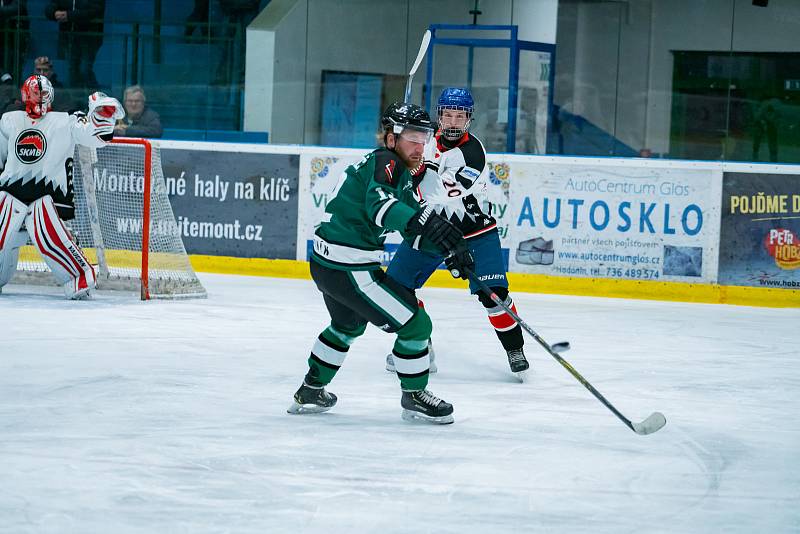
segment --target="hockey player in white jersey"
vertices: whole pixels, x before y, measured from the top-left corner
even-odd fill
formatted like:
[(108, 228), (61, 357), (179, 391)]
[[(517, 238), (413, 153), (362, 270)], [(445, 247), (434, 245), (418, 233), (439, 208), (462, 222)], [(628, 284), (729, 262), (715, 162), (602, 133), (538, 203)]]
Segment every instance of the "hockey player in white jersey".
[(28, 236), (70, 300), (89, 297), (96, 284), (95, 271), (63, 222), (74, 217), (74, 194), (72, 181), (74, 148), (76, 144), (92, 147), (101, 147), (113, 139), (113, 130), (116, 120), (124, 117), (124, 109), (117, 100), (102, 93), (94, 93), (89, 97), (88, 114), (50, 111), (54, 95), (53, 87), (43, 75), (34, 75), (25, 80), (21, 88), (21, 97), (26, 110), (7, 112), (0, 119), (0, 253), (0, 289), (9, 282), (16, 269), (20, 247), (26, 243)]
[[(452, 87), (444, 90), (437, 102), (438, 130), (433, 140), (426, 146), (424, 159), (427, 169), (418, 183), (416, 190), (421, 202), (426, 203), (458, 227), (466, 238), (475, 261), (474, 274), (495, 292), (512, 310), (516, 309), (509, 295), (506, 269), (495, 218), (481, 210), (481, 201), (485, 199), (485, 192), (489, 171), (486, 165), (486, 152), (480, 140), (468, 131), (474, 109), (474, 100), (468, 89)], [(507, 354), (510, 369), (522, 382), (529, 367), (523, 351), (524, 340), (520, 326), (512, 317), (482, 292), (474, 281), (470, 280), (470, 292), (476, 295), (486, 309), (489, 321)], [(421, 288), (445, 258), (422, 247), (418, 239), (413, 242), (406, 241), (401, 244), (387, 270), (387, 274), (411, 290)], [(394, 371), (393, 357), (390, 353), (387, 357), (387, 370)], [(434, 369), (432, 346), (431, 349), (431, 373)]]

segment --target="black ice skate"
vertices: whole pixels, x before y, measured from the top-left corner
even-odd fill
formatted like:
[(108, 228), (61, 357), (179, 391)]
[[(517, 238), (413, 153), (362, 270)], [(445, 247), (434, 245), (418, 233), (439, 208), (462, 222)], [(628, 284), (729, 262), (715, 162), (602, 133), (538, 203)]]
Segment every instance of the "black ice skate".
[(525, 382), (527, 377), (527, 372), (530, 366), (526, 359), (522, 348), (507, 351), (508, 362), (511, 370), (521, 382)]
[(419, 391), (403, 391), (401, 401), (401, 406), (403, 407), (402, 418), (407, 421), (420, 420), (441, 424), (449, 424), (454, 422), (453, 415), (453, 406), (437, 397), (427, 390)]
[(294, 395), (294, 403), (287, 409), (287, 413), (294, 414), (319, 413), (330, 410), (337, 403), (337, 397), (333, 394), (328, 392), (322, 387), (317, 387), (309, 386), (304, 382)]

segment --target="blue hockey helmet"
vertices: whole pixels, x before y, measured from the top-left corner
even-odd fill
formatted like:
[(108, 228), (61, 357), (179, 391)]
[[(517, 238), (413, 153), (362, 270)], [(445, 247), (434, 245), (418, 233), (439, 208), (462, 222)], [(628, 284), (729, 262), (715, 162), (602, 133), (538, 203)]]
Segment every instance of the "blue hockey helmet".
[[(439, 98), (437, 104), (437, 111), (439, 127), (444, 137), (450, 140), (457, 140), (468, 131), (474, 109), (474, 100), (469, 90), (465, 88), (453, 87), (449, 87), (444, 89)], [(463, 125), (458, 126), (451, 124), (444, 125), (442, 121), (442, 112), (445, 110), (454, 110), (466, 112), (466, 120)]]

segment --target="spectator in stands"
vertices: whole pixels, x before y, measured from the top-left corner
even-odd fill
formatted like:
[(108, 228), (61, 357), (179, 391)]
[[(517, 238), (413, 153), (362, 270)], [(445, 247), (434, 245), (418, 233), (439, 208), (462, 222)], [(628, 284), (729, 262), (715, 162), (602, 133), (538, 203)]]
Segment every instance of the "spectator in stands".
[(0, 0), (0, 66), (13, 77), (21, 75), (22, 64), (27, 56), (29, 40), (29, 29), (30, 25), (27, 8), (27, 0)]
[(187, 18), (185, 23), (184, 36), (187, 40), (190, 40), (194, 32), (199, 29), (199, 33), (205, 38), (208, 38), (209, 22), (209, 0), (194, 0), (194, 7), (192, 12)]
[(83, 107), (81, 102), (77, 102), (72, 96), (70, 91), (65, 89), (54, 70), (51, 60), (46, 56), (39, 56), (34, 61), (34, 74), (40, 74), (48, 78), (52, 86), (56, 89), (54, 100), (52, 106), (52, 111), (64, 111), (70, 113), (79, 110)]
[[(63, 88), (63, 84), (58, 80), (57, 76), (53, 70), (53, 65), (47, 56), (40, 56), (35, 59), (34, 64), (34, 70), (33, 74), (39, 74), (45, 76), (54, 88), (58, 89), (55, 93), (54, 99), (50, 109), (53, 111), (60, 111), (70, 113), (81, 110), (83, 106), (82, 102), (74, 98), (71, 91)], [(7, 111), (24, 110), (25, 107), (20, 98), (19, 91), (15, 89), (16, 98), (8, 101), (0, 108), (0, 111)], [(13, 85), (9, 74), (8, 84)]]
[(45, 16), (50, 20), (59, 22), (59, 34), (58, 47), (59, 59), (68, 59), (69, 71), (69, 87), (93, 90), (99, 86), (93, 69), (96, 56), (103, 42), (105, 0), (51, 0), (45, 8)]
[(13, 78), (10, 73), (3, 73), (0, 77), (0, 115), (5, 112), (20, 109), (21, 104), (20, 93), (18, 89), (13, 82)]
[(764, 161), (760, 159), (760, 149), (762, 141), (766, 138), (769, 155), (769, 161), (774, 162), (778, 162), (778, 130), (780, 115), (779, 111), (781, 103), (777, 98), (769, 98), (761, 101), (756, 110), (753, 125), (753, 130), (752, 161)]
[(114, 130), (115, 136), (126, 137), (134, 137), (157, 138), (161, 137), (163, 132), (159, 114), (146, 106), (146, 99), (144, 91), (141, 86), (135, 85), (129, 87), (125, 90), (123, 103), (127, 116), (118, 123)]
[(52, 61), (46, 56), (39, 56), (34, 61), (34, 74), (40, 74), (47, 77), (54, 89), (60, 89), (64, 87), (54, 71)]
[(218, 0), (224, 19), (224, 31), (223, 48), (220, 61), (217, 68), (215, 83), (239, 85), (244, 83), (246, 42), (245, 37), (245, 29), (259, 12), (260, 0)]

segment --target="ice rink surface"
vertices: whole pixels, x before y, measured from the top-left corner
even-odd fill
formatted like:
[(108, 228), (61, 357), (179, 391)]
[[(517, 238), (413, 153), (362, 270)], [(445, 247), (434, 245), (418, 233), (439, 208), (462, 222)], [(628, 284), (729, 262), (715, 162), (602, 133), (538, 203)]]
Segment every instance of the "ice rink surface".
[(638, 422), (657, 409), (667, 415), (667, 426), (649, 437), (634, 434), (531, 340), (525, 345), (535, 373), (529, 383), (517, 384), (479, 303), (460, 289), (426, 289), (420, 292), (434, 321), (434, 340), (440, 372), (432, 376), (430, 390), (455, 405), (455, 425), (438, 426), (401, 420), (399, 381), (383, 369), (393, 338), (373, 328), (356, 343), (329, 390), (339, 395), (339, 404), (328, 414), (293, 416), (285, 412), (305, 372), (310, 346), (328, 318), (311, 281), (210, 275), (201, 276), (210, 294), (208, 300), (142, 302), (125, 296), (101, 294), (91, 302), (66, 302), (52, 289), (7, 286), (0, 299), (0, 532), (115, 533), (141, 532), (336, 533), (664, 532), (782, 533), (800, 531), (800, 310), (515, 294), (520, 315), (550, 343), (568, 338), (573, 348), (563, 356), (630, 419)]

